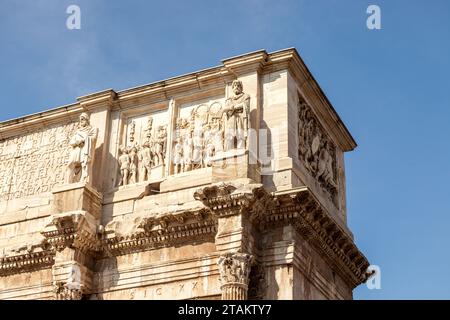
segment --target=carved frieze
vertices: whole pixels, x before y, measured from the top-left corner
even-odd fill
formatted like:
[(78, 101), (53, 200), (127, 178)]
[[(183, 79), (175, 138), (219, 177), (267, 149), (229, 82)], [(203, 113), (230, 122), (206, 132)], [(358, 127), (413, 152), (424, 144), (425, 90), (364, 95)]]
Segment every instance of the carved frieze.
[(177, 119), (174, 138), (172, 162), (174, 174), (190, 171), (201, 168), (209, 167), (214, 165), (214, 161), (222, 152), (230, 151), (236, 149), (244, 149), (248, 145), (247, 141), (249, 124), (249, 118), (250, 96), (243, 92), (243, 86), (241, 81), (234, 80), (231, 87), (233, 93), (224, 102), (214, 101), (209, 104), (201, 104), (192, 109), (189, 115), (181, 116)]
[(311, 175), (317, 180), (320, 185), (330, 196), (334, 202), (337, 191), (336, 147), (328, 136), (309, 105), (305, 101), (299, 93), (298, 95), (298, 156), (300, 161)]
[[(154, 126), (154, 119), (151, 115), (130, 120), (128, 126), (128, 141), (125, 141), (119, 149), (118, 164), (119, 171), (118, 174), (118, 185), (123, 186), (148, 181), (154, 176), (157, 178), (162, 178), (165, 165), (166, 165), (167, 133), (168, 128), (166, 124), (161, 124)], [(161, 114), (157, 119), (162, 123)]]

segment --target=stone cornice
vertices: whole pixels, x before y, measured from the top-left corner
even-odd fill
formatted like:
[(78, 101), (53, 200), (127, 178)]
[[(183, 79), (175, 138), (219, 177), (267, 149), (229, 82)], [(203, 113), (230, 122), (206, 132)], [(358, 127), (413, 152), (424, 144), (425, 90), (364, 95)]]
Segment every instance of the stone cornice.
[(22, 253), (5, 257), (0, 257), (0, 276), (6, 276), (23, 272), (30, 272), (43, 269), (50, 268), (54, 263), (54, 250), (49, 250), (47, 245), (43, 244), (42, 246), (44, 249), (40, 248), (26, 253)]
[(0, 276), (32, 271), (40, 269), (49, 268), (54, 264), (56, 252), (68, 248), (75, 248), (83, 252), (99, 256), (116, 256), (134, 252), (138, 252), (161, 247), (179, 245), (186, 243), (209, 241), (213, 242), (217, 231), (217, 220), (204, 208), (200, 207), (196, 209), (175, 214), (151, 215), (128, 218), (121, 222), (113, 221), (104, 228), (97, 229), (84, 212), (76, 212), (54, 215), (51, 221), (41, 233), (45, 239), (38, 245), (31, 248), (26, 252), (20, 252), (0, 257)]
[[(200, 201), (214, 213), (218, 217), (238, 214), (247, 212), (254, 209), (253, 207), (260, 198), (264, 197), (265, 191), (262, 184), (248, 184), (234, 183), (221, 183), (201, 188), (194, 192), (194, 198)], [(255, 207), (253, 214), (258, 211)]]
[(100, 250), (100, 242), (97, 235), (97, 227), (89, 213), (82, 211), (73, 212), (53, 215), (51, 221), (44, 229), (41, 233), (46, 239), (47, 241), (55, 250), (60, 251), (67, 247), (76, 248), (83, 252), (96, 252)]
[(100, 108), (106, 109), (110, 109), (113, 103), (117, 96), (117, 93), (111, 89), (106, 90), (102, 91), (83, 96), (76, 98), (82, 108), (88, 112), (92, 112)]
[(28, 253), (21, 253), (0, 258), (0, 275), (4, 275), (29, 270), (48, 267), (54, 263), (54, 252), (70, 247), (99, 255), (114, 256), (161, 247), (179, 245), (186, 243), (209, 241), (213, 242), (217, 232), (217, 218), (226, 216), (240, 214), (245, 215), (262, 232), (278, 226), (292, 225), (298, 230), (300, 235), (320, 251), (331, 266), (345, 279), (354, 286), (366, 281), (369, 275), (366, 271), (369, 264), (367, 260), (344, 230), (333, 220), (307, 187), (280, 192), (269, 193), (259, 184), (221, 183), (196, 190), (194, 198), (199, 201), (199, 205), (179, 213), (167, 213), (158, 215), (151, 213), (140, 216), (133, 215), (123, 220), (114, 221), (98, 232), (95, 225), (84, 212), (76, 212), (54, 215), (51, 221), (42, 232), (46, 240), (42, 242), (41, 248), (35, 248)]
[(276, 226), (294, 225), (301, 234), (328, 258), (330, 264), (334, 264), (344, 277), (348, 279), (355, 286), (366, 281), (369, 276), (366, 272), (369, 263), (345, 231), (335, 222), (308, 188), (304, 187), (287, 191), (269, 194), (260, 184), (242, 185), (235, 183), (223, 183), (198, 189), (193, 196), (210, 209), (213, 214), (220, 216), (243, 214), (247, 215), (250, 221), (263, 232)]
[(105, 234), (102, 244), (106, 255), (111, 256), (123, 255), (132, 252), (143, 251), (160, 247), (179, 245), (183, 243), (192, 242), (213, 241), (217, 230), (217, 222), (206, 209), (201, 208), (196, 210), (187, 211), (177, 214), (166, 214), (158, 216), (153, 215), (141, 216), (133, 216), (121, 221), (116, 221), (112, 222), (105, 227)]
[(365, 282), (370, 275), (366, 272), (369, 264), (366, 258), (359, 250), (347, 233), (333, 220), (308, 188), (301, 188), (292, 190), (288, 192), (274, 194), (276, 200), (278, 204), (275, 209), (269, 210), (264, 222), (264, 228), (268, 225), (272, 227), (276, 225), (283, 225), (287, 223), (293, 224), (302, 236), (304, 237), (318, 249), (322, 251), (330, 264), (334, 264), (340, 272), (343, 277), (348, 279), (355, 287), (360, 284)]
[(238, 56), (222, 60), (224, 67), (229, 71), (236, 76), (257, 70), (258, 71), (262, 70), (267, 62), (269, 56), (265, 50), (257, 51)]
[(0, 140), (9, 138), (10, 137), (33, 132), (40, 129), (45, 129), (56, 124), (66, 124), (77, 121), (79, 114), (84, 111), (79, 104), (72, 104), (51, 110), (19, 118), (6, 121), (0, 123)]

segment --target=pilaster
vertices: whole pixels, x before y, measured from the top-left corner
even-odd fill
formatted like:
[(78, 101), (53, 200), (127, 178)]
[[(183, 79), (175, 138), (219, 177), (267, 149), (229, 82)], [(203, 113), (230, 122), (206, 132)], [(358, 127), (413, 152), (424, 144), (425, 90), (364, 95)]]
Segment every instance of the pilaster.
[(53, 190), (53, 205), (51, 221), (41, 232), (55, 253), (54, 263), (52, 267), (52, 271), (55, 299), (62, 300), (78, 300), (92, 292), (93, 272), (93, 260), (96, 254), (100, 249), (101, 243), (97, 232), (100, 220), (101, 206), (101, 194), (87, 184), (78, 183), (66, 185)]

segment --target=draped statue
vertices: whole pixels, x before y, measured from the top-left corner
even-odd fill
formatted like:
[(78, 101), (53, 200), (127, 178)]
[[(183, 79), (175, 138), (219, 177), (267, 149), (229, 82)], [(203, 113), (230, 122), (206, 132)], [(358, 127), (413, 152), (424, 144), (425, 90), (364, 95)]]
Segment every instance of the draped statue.
[(232, 83), (233, 96), (227, 99), (225, 107), (222, 111), (222, 117), (224, 117), (224, 150), (230, 150), (236, 148), (238, 149), (245, 148), (249, 125), (248, 122), (249, 120), (250, 96), (243, 92), (243, 87), (242, 82), (238, 80), (234, 80)]
[(69, 143), (72, 148), (67, 166), (66, 183), (89, 182), (92, 172), (92, 166), (94, 155), (96, 142), (98, 134), (98, 129), (91, 126), (89, 116), (87, 113), (82, 113), (79, 118), (79, 126)]

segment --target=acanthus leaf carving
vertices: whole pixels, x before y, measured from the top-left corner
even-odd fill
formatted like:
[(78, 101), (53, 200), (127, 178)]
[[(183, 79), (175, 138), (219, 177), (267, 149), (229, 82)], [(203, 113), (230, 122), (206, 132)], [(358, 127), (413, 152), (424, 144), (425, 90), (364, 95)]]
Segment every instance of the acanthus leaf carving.
[(81, 300), (83, 297), (83, 292), (80, 285), (75, 285), (71, 283), (67, 283), (59, 281), (53, 284), (53, 290), (55, 294), (55, 299), (58, 300)]
[(223, 286), (229, 283), (237, 283), (241, 284), (248, 285), (251, 266), (253, 259), (252, 255), (244, 253), (227, 253), (219, 257), (218, 262), (219, 269), (220, 275), (220, 280)]

